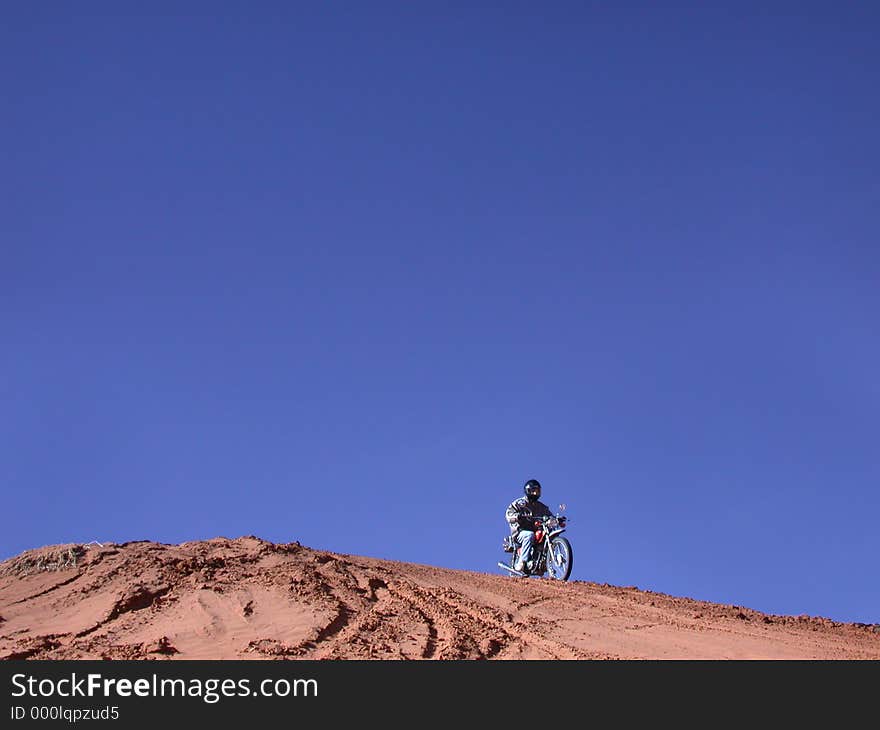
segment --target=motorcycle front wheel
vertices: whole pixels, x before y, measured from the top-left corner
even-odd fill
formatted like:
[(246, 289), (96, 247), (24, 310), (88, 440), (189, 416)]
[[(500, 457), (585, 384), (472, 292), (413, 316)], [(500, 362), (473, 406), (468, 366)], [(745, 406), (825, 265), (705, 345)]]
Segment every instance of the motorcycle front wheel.
[(547, 566), (549, 577), (556, 580), (567, 581), (570, 576), (573, 565), (573, 554), (571, 546), (568, 540), (564, 537), (559, 536), (552, 540), (549, 546), (549, 554), (547, 558)]

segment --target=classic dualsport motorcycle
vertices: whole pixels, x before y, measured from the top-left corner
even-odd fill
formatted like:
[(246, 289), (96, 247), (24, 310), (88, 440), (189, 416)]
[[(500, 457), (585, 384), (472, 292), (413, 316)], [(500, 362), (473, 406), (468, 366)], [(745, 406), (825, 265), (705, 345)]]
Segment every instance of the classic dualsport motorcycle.
[[(554, 516), (535, 518), (535, 538), (531, 555), (525, 567), (525, 571), (519, 571), (514, 568), (516, 562), (518, 547), (511, 535), (504, 539), (501, 549), (510, 554), (509, 563), (498, 562), (498, 566), (513, 575), (521, 577), (537, 576), (542, 577), (546, 576), (551, 579), (565, 581), (569, 579), (573, 564), (573, 551), (568, 539), (561, 536), (567, 526), (567, 517), (558, 513)], [(559, 513), (565, 510), (565, 505), (559, 505)]]

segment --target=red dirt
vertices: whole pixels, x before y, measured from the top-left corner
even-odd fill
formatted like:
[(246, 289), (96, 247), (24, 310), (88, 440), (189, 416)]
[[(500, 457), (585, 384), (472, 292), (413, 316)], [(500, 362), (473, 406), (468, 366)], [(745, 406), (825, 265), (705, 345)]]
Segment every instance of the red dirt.
[(440, 568), (312, 550), (295, 543), (275, 545), (252, 536), (169, 545), (143, 541), (122, 544), (53, 546), (27, 552), (0, 565), (0, 658), (67, 659), (797, 659), (880, 659), (880, 626), (835, 622), (821, 617), (768, 615), (740, 606), (716, 604), (624, 587), (577, 581), (562, 583)]

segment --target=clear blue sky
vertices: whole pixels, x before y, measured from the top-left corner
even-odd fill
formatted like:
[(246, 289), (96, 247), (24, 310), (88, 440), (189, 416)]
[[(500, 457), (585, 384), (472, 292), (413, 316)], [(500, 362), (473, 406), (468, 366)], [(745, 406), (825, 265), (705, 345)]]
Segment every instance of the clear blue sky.
[(0, 480), (3, 509), (0, 556), (67, 541), (188, 540), (251, 534), (330, 550), (497, 573), (506, 506), (531, 476), (542, 481), (547, 503), (567, 502), (576, 561), (573, 577), (740, 605), (768, 612), (878, 623), (880, 344), (880, 140), (880, 11), (871, 3), (470, 3), (55, 3), (7, 5), (1, 31), (0, 195)]

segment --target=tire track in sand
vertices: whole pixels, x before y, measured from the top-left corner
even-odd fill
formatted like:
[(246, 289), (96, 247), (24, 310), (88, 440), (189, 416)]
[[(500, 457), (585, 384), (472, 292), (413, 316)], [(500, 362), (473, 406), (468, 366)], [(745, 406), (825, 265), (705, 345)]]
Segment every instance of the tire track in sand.
[(478, 604), (453, 589), (423, 580), (418, 582), (381, 569), (373, 568), (389, 574), (388, 588), (403, 600), (415, 605), (420, 612), (430, 618), (437, 627), (438, 647), (435, 658), (444, 659), (471, 658), (500, 658), (514, 656), (524, 648), (534, 649), (551, 659), (577, 659), (606, 658), (608, 653), (598, 654), (567, 645), (545, 636), (534, 628), (511, 620), (510, 614), (490, 606)]

